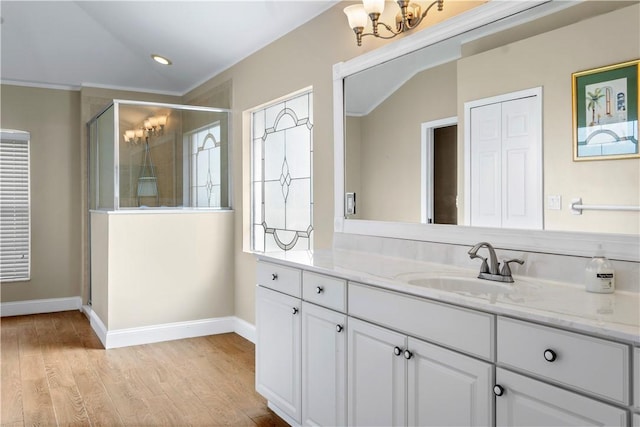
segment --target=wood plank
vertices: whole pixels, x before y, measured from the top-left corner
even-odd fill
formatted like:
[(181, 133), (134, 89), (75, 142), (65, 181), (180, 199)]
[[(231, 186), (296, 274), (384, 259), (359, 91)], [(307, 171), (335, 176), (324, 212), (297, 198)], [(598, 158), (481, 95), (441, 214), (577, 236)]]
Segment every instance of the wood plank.
[(18, 333), (20, 357), (35, 354), (41, 354), (41, 350), (35, 323), (33, 322), (34, 316), (22, 316), (23, 318), (18, 324)]
[(4, 426), (14, 423), (23, 423), (23, 417), (22, 408), (23, 404), (22, 397), (22, 385), (20, 371), (19, 349), (17, 331), (17, 327), (9, 322), (3, 322), (0, 332), (1, 337), (0, 348), (0, 362), (1, 368), (0, 373), (2, 382), (0, 393), (0, 425)]
[(20, 369), (22, 381), (24, 425), (46, 425), (57, 424), (47, 380), (42, 357), (40, 354), (28, 354), (20, 359), (21, 364)]

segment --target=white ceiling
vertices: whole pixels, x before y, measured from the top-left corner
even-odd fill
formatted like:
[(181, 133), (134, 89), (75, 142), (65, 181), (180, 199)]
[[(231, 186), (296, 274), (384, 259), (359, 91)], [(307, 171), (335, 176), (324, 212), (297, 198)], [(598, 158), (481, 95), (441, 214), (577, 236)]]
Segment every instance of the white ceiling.
[[(74, 88), (85, 85), (182, 95), (229, 67), (333, 6), (339, 0), (181, 1), (15, 1), (2, 0), (0, 4), (1, 78), (3, 83)], [(155, 63), (150, 56), (153, 52), (171, 58), (173, 65), (166, 67)]]

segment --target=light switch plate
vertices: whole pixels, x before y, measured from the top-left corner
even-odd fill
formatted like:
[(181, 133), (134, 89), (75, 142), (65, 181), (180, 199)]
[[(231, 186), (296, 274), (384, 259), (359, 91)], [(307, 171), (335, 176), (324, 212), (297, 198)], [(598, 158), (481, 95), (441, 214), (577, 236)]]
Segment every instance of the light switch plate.
[(348, 215), (355, 215), (356, 211), (356, 194), (352, 192), (353, 193), (346, 193), (345, 196), (345, 214)]
[(552, 210), (561, 210), (561, 196), (559, 195), (549, 195), (547, 199), (547, 209)]

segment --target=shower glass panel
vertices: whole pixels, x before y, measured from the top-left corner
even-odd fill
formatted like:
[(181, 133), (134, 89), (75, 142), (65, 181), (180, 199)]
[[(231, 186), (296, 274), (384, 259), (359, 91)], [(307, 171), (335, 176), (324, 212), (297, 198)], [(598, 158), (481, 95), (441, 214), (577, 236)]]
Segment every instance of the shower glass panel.
[[(187, 208), (230, 209), (229, 150), (229, 110), (191, 106), (116, 100), (111, 107), (88, 123), (90, 143), (90, 201), (93, 209), (142, 209)], [(101, 132), (103, 126), (111, 128), (111, 135)], [(110, 206), (103, 200), (110, 196), (112, 201)], [(109, 180), (111, 192), (102, 186), (109, 185), (104, 182)]]
[(115, 141), (114, 136), (114, 107), (113, 105), (105, 110), (92, 121), (89, 126), (90, 154), (90, 170), (94, 171), (90, 178), (91, 191), (90, 194), (91, 209), (111, 210), (115, 208), (114, 179), (114, 158), (115, 154), (114, 145)]

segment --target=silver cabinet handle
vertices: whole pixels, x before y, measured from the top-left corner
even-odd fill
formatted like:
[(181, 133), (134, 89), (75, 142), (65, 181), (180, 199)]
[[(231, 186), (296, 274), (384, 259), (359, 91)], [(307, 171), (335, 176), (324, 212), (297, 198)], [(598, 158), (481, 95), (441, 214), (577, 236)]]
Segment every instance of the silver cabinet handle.
[(402, 354), (402, 350), (398, 347), (396, 347), (398, 346), (394, 347), (394, 353), (397, 357), (398, 356)]
[(496, 384), (493, 388), (493, 391), (496, 396), (502, 396), (504, 393), (504, 388), (501, 386)]
[(408, 350), (405, 350), (404, 353), (404, 358), (408, 360), (412, 358), (413, 356), (412, 352)]
[(316, 287), (316, 292), (317, 294), (321, 294), (324, 290), (323, 287), (319, 286)]
[(297, 307), (293, 307), (292, 310), (292, 314), (295, 315), (298, 313), (299, 309)]
[(549, 349), (546, 349), (543, 354), (546, 361), (550, 362), (554, 362), (557, 358), (557, 354), (553, 350)]
[(345, 328), (341, 325), (340, 324), (336, 325), (336, 331), (339, 333), (343, 331), (344, 329)]
[(272, 273), (272, 281), (274, 281), (278, 279), (278, 274), (276, 273)]

